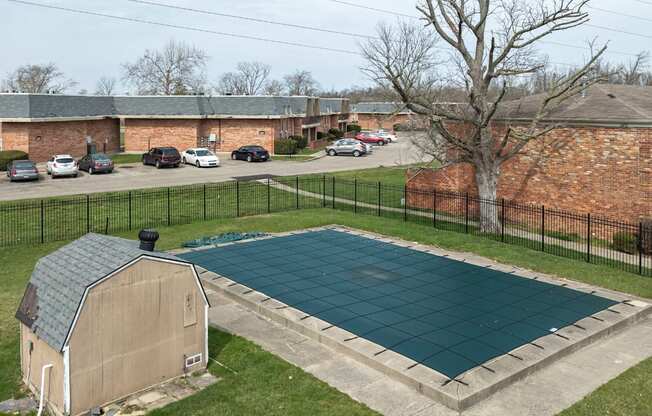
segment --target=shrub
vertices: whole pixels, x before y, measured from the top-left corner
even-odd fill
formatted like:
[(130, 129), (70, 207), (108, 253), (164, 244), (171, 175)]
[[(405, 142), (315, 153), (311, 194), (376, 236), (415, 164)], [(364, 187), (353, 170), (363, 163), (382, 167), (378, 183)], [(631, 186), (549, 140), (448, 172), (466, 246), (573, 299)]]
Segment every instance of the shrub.
[(406, 131), (410, 129), (406, 126), (402, 124), (398, 123), (397, 123), (393, 125), (393, 129), (395, 132), (402, 131)]
[(303, 149), (308, 146), (308, 141), (307, 137), (301, 136), (290, 136), (289, 139), (296, 141), (297, 150), (298, 149)]
[(288, 138), (289, 139), (279, 139), (275, 140), (275, 146), (274, 144), (275, 154), (287, 155), (295, 154), (297, 150), (297, 144), (296, 140)]
[(10, 162), (16, 160), (28, 160), (28, 154), (24, 152), (17, 150), (10, 150), (8, 151), (0, 151), (0, 171), (5, 171)]
[(638, 239), (636, 234), (625, 232), (618, 232), (613, 235), (612, 240), (612, 248), (619, 251), (631, 254), (636, 254), (638, 251)]
[(347, 127), (347, 132), (355, 132), (357, 133), (361, 131), (363, 129), (357, 124), (349, 124)]
[(324, 133), (322, 132), (317, 132), (317, 140), (322, 140), (324, 137)]
[(333, 137), (336, 138), (341, 138), (344, 136), (344, 132), (336, 128), (332, 128), (328, 130), (328, 135)]

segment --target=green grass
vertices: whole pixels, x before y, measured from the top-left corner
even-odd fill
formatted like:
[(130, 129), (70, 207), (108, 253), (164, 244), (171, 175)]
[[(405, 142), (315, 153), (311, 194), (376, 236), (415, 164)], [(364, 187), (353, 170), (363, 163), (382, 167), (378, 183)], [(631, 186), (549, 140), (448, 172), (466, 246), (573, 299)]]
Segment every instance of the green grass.
[(219, 382), (190, 397), (150, 413), (153, 416), (180, 415), (263, 415), (270, 416), (315, 415), (349, 415), (354, 416), (379, 415), (362, 404), (356, 402), (340, 392), (294, 366), (263, 350), (258, 346), (242, 338), (212, 329), (209, 329), (209, 355), (235, 372), (235, 374), (211, 361), (209, 368), (210, 372), (221, 378)]
[(122, 164), (137, 163), (142, 163), (142, 153), (135, 154), (127, 153), (116, 154), (110, 155), (110, 157), (116, 165)]
[[(469, 235), (434, 229), (427, 226), (386, 218), (381, 218), (325, 209), (308, 209), (281, 214), (275, 214), (233, 219), (219, 219), (205, 222), (158, 228), (162, 236), (157, 247), (164, 250), (179, 247), (184, 241), (231, 231), (254, 231), (277, 232), (336, 223), (457, 251), (470, 252), (502, 262), (652, 299), (652, 279), (605, 267), (558, 257)], [(371, 414), (368, 410), (298, 369), (261, 350), (250, 342), (212, 330), (210, 340), (212, 354), (219, 360), (238, 371), (238, 375), (222, 374), (218, 368), (210, 368), (225, 379), (198, 395), (160, 410), (155, 414), (262, 414), (263, 410), (268, 414)], [(0, 251), (0, 327), (0, 400), (22, 395), (19, 377), (18, 328), (14, 314), (34, 264), (39, 258), (64, 244), (60, 242), (40, 245), (4, 248)], [(646, 416), (650, 414), (649, 404), (641, 403), (642, 398), (652, 396), (652, 363), (648, 360), (618, 377), (569, 410), (564, 416), (603, 414)], [(116, 233), (121, 236), (135, 239), (137, 231)]]

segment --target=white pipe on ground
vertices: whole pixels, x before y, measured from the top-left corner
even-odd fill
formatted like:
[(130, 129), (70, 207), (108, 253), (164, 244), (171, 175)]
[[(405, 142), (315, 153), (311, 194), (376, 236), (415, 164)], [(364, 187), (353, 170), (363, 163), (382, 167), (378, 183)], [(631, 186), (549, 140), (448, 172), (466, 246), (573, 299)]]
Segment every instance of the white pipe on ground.
[(43, 411), (44, 401), (45, 376), (45, 374), (46, 370), (52, 368), (54, 364), (47, 364), (42, 367), (41, 374), (41, 375), (40, 398), (38, 411), (37, 416), (41, 416)]

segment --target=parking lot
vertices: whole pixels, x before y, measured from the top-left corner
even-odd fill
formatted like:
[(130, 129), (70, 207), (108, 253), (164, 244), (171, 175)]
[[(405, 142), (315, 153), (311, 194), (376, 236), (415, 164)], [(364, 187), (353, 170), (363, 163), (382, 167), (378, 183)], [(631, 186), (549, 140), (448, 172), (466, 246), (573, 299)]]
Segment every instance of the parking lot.
[(102, 192), (118, 191), (123, 190), (227, 181), (235, 177), (266, 174), (282, 176), (299, 175), (357, 169), (411, 164), (421, 162), (423, 158), (410, 142), (409, 137), (403, 135), (400, 142), (382, 147), (376, 147), (373, 153), (359, 158), (348, 156), (330, 157), (326, 156), (313, 161), (274, 161), (262, 163), (250, 163), (230, 160), (228, 154), (219, 154), (221, 166), (217, 168), (199, 168), (183, 165), (177, 169), (169, 168), (159, 170), (154, 167), (138, 164), (122, 165), (118, 164), (112, 174), (99, 174), (91, 176), (80, 170), (78, 178), (61, 178), (53, 179), (46, 175), (44, 166), (39, 165), (40, 177), (39, 182), (10, 182), (4, 173), (0, 178), (0, 200), (10, 200)]

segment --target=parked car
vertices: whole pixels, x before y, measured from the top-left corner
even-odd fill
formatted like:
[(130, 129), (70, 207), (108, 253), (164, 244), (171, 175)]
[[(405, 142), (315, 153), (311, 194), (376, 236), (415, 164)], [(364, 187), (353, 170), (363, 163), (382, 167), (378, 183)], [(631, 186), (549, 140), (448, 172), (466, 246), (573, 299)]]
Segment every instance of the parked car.
[(47, 163), (46, 166), (47, 173), (52, 176), (52, 178), (63, 176), (69, 176), (78, 177), (78, 166), (76, 161), (69, 155), (55, 155), (50, 158)]
[(11, 182), (17, 181), (28, 180), (38, 180), (39, 178), (38, 170), (35, 163), (30, 160), (13, 160), (7, 167), (7, 176)]
[(355, 157), (361, 156), (367, 153), (367, 146), (366, 144), (354, 139), (341, 139), (326, 147), (325, 152), (330, 156), (345, 155), (349, 154)]
[(231, 153), (231, 159), (236, 160), (246, 160), (247, 162), (260, 161), (266, 161), (270, 160), (270, 155), (268, 151), (261, 146), (253, 145), (248, 145), (239, 148)]
[(181, 153), (182, 159), (183, 164), (192, 164), (198, 167), (216, 167), (220, 165), (219, 158), (214, 153), (207, 149), (203, 148), (191, 148)]
[(95, 173), (112, 173), (114, 168), (114, 163), (107, 155), (100, 153), (95, 153), (93, 154), (89, 154), (80, 159), (78, 163), (79, 170), (87, 171), (91, 175)]
[(396, 135), (385, 130), (379, 130), (372, 133), (373, 134), (386, 140), (387, 143), (393, 143), (398, 141), (398, 139)]
[(355, 137), (355, 139), (360, 141), (366, 143), (383, 146), (387, 143), (387, 139), (381, 137), (374, 133), (368, 132), (359, 132)]
[(143, 154), (142, 160), (144, 165), (154, 165), (158, 169), (167, 166), (179, 167), (181, 163), (181, 156), (176, 148), (172, 147), (156, 147), (151, 149), (148, 153)]

